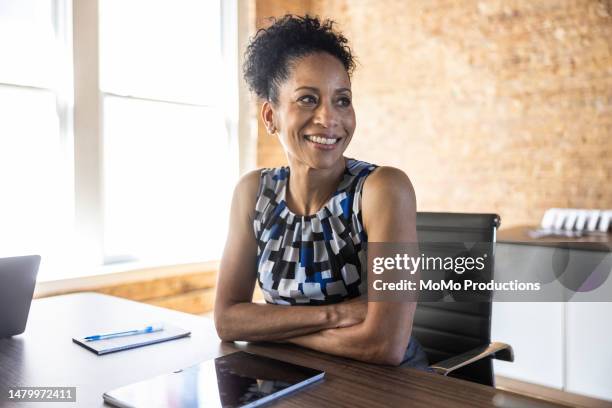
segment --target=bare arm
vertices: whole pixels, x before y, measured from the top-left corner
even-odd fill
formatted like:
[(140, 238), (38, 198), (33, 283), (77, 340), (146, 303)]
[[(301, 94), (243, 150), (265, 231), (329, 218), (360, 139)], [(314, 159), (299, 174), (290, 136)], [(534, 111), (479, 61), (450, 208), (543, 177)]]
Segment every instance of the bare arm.
[[(368, 302), (367, 313), (364, 322), (345, 328), (331, 329), (289, 339), (289, 342), (324, 352), (373, 363), (398, 365), (402, 360), (410, 338), (416, 302)], [(393, 242), (412, 243), (417, 242), (416, 231), (416, 201), (412, 186), (407, 176), (400, 170), (382, 167), (369, 177), (364, 185), (362, 204), (362, 215), (369, 242)]]
[(350, 326), (362, 321), (365, 315), (365, 307), (356, 303), (321, 306), (287, 306), (253, 303), (252, 299), (256, 277), (256, 262), (257, 248), (253, 228), (253, 218), (260, 173), (255, 171), (244, 176), (239, 182), (234, 192), (231, 209), (229, 233), (221, 262), (217, 284), (214, 312), (215, 324), (219, 337), (226, 341), (274, 341), (307, 334), (325, 329)]

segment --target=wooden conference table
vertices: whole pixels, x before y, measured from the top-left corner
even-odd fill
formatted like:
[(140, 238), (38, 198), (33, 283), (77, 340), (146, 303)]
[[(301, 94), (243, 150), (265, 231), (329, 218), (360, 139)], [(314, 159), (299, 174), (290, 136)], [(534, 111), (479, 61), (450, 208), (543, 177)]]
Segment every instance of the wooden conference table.
[[(0, 406), (23, 408), (28, 406), (79, 407), (105, 406), (101, 394), (111, 389), (190, 366), (200, 362), (239, 350), (243, 350), (327, 371), (325, 380), (274, 402), (270, 406), (305, 407), (336, 406), (355, 407), (548, 407), (557, 405), (480, 385), (407, 368), (378, 366), (332, 356), (289, 345), (271, 344), (223, 343), (217, 337), (213, 322), (209, 319), (110, 296), (92, 293), (80, 293), (33, 300), (27, 328), (24, 334), (0, 341)], [(153, 321), (165, 321), (192, 331), (190, 337), (106, 355), (98, 356), (71, 341), (73, 336), (92, 334), (104, 328), (143, 323)], [(76, 386), (76, 402), (46, 403), (6, 402), (7, 389), (12, 386)]]

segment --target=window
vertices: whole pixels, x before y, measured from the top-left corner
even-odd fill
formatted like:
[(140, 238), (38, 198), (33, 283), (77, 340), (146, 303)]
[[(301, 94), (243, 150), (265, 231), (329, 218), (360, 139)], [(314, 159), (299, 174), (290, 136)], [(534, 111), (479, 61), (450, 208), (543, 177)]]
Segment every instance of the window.
[(100, 82), (103, 93), (104, 181), (104, 227), (105, 257), (107, 261), (122, 261), (134, 259), (158, 262), (219, 257), (224, 240), (231, 190), (237, 171), (237, 164), (233, 160), (223, 112), (224, 94), (219, 80), (222, 76), (221, 3), (217, 1), (181, 0), (168, 7), (168, 1), (132, 0), (104, 0), (100, 5)]
[[(43, 258), (38, 280), (49, 280), (100, 272), (101, 265), (135, 261), (148, 264), (181, 263), (219, 258), (226, 233), (231, 190), (239, 172), (233, 109), (235, 97), (228, 73), (234, 69), (225, 33), (235, 29), (233, 11), (220, 1), (182, 0), (176, 2), (133, 0), (108, 0), (70, 5), (69, 0), (4, 0), (0, 5), (0, 116), (0, 185), (3, 191), (0, 203), (0, 257), (38, 252)], [(90, 99), (72, 98), (73, 88), (78, 96), (82, 89), (90, 90)], [(92, 56), (99, 61), (99, 70), (84, 68)], [(79, 121), (92, 125), (89, 133), (76, 125)]]
[(69, 77), (66, 13), (63, 2), (48, 0), (2, 0), (0, 7), (0, 95), (0, 256), (38, 253), (45, 258), (45, 267), (40, 277), (50, 277), (44, 273), (59, 268), (63, 260), (69, 257), (74, 236), (72, 226), (73, 201), (71, 175), (71, 139), (68, 110), (70, 89), (67, 85)]

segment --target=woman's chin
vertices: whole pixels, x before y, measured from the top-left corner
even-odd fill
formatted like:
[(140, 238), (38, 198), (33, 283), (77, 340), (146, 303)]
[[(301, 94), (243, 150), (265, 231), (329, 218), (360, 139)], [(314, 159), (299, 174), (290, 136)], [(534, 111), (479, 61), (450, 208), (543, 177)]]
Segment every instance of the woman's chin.
[(294, 153), (286, 149), (285, 151), (290, 165), (305, 165), (310, 168), (318, 170), (328, 170), (336, 168), (340, 166), (344, 167), (344, 156), (345, 146), (337, 146), (337, 148), (329, 150), (309, 149), (298, 150)]

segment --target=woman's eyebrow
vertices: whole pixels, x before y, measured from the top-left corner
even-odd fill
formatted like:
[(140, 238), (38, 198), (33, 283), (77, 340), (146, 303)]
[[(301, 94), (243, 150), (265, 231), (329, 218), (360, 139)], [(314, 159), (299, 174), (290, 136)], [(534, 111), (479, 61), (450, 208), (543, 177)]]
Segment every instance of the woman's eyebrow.
[(309, 90), (317, 92), (319, 92), (319, 89), (315, 87), (306, 86), (302, 86), (295, 89), (294, 92), (296, 92), (303, 89)]
[[(295, 89), (294, 92), (296, 92), (303, 89), (312, 91), (317, 92), (319, 92), (319, 89), (315, 87), (307, 86), (302, 86)], [(352, 93), (351, 89), (347, 88), (339, 88), (335, 90), (336, 93), (345, 92), (347, 92)]]

